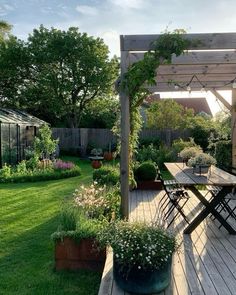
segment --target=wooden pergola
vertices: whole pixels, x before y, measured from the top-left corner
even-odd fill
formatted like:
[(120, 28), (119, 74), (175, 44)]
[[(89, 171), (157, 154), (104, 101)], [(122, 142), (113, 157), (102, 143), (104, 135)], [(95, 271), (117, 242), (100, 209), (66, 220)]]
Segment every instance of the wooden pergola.
[[(205, 34), (186, 34), (185, 37), (192, 41), (193, 46), (188, 48), (188, 51), (179, 57), (173, 56), (171, 65), (162, 65), (157, 69), (156, 86), (146, 87), (152, 92), (167, 92), (188, 90), (197, 91), (204, 89), (213, 93), (215, 97), (221, 101), (227, 109), (231, 110), (232, 116), (232, 166), (236, 168), (236, 130), (235, 126), (236, 120), (236, 33), (209, 33)], [(130, 129), (129, 120), (129, 98), (124, 92), (120, 92), (121, 110), (121, 181), (122, 211), (124, 216), (128, 218), (129, 188), (129, 133)], [(160, 35), (120, 35), (121, 57), (121, 79), (129, 67), (135, 62), (143, 58), (144, 53), (152, 48), (152, 43), (158, 39)], [(218, 90), (232, 90), (232, 104), (228, 103)], [(176, 81), (171, 84), (170, 81)]]

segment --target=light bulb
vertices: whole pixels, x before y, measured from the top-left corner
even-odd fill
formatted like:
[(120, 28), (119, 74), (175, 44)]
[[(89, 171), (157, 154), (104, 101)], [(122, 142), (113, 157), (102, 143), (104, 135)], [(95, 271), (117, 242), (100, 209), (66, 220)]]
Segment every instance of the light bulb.
[(235, 90), (236, 86), (236, 82), (235, 80), (232, 84), (232, 88), (234, 88)]
[(180, 87), (176, 84), (175, 83), (174, 87), (177, 91), (179, 88)]
[(191, 91), (191, 87), (189, 86), (188, 85), (186, 89), (188, 89), (186, 90), (190, 92)]
[(203, 86), (202, 85), (201, 92), (204, 92), (205, 90), (205, 86)]

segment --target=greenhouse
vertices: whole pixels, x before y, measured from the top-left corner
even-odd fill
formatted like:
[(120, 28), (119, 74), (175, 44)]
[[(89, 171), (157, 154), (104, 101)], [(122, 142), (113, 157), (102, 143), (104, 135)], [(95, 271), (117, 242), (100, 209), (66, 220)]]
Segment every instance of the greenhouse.
[(19, 110), (15, 110), (0, 108), (0, 167), (5, 163), (13, 165), (25, 158), (26, 151), (32, 144), (34, 137), (37, 133), (38, 128), (46, 122)]

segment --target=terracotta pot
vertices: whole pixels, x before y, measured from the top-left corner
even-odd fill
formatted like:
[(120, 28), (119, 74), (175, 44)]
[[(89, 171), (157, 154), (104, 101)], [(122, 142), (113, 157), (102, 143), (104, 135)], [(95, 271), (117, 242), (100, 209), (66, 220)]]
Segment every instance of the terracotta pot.
[(105, 152), (104, 153), (104, 158), (106, 161), (110, 161), (113, 160), (113, 156), (112, 152), (107, 152), (109, 151)]
[(97, 245), (94, 239), (82, 239), (81, 241), (77, 242), (71, 238), (67, 237), (62, 241), (57, 241), (55, 245), (55, 266), (56, 270), (74, 270), (85, 269), (97, 271), (102, 271), (104, 267), (106, 256), (106, 249), (97, 249), (96, 245)]
[(92, 166), (94, 169), (98, 169), (102, 166), (102, 162), (99, 160), (92, 160)]

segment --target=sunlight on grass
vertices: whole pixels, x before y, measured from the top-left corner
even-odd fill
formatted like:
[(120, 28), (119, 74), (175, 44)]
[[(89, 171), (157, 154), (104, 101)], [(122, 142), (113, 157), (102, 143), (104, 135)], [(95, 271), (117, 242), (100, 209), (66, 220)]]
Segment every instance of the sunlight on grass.
[[(53, 268), (54, 266), (54, 245), (50, 238), (51, 233), (56, 230), (58, 223), (58, 214), (62, 203), (65, 198), (71, 196), (73, 191), (82, 184), (91, 183), (92, 175), (92, 169), (89, 162), (85, 162), (77, 161), (82, 170), (81, 176), (61, 180), (18, 184), (0, 184), (0, 191), (0, 283), (0, 294), (15, 294), (19, 295), (28, 294), (67, 294), (94, 295), (98, 293), (101, 274), (94, 272), (83, 271), (75, 272), (64, 272), (56, 273)], [(67, 158), (67, 160), (73, 160), (73, 158)]]

